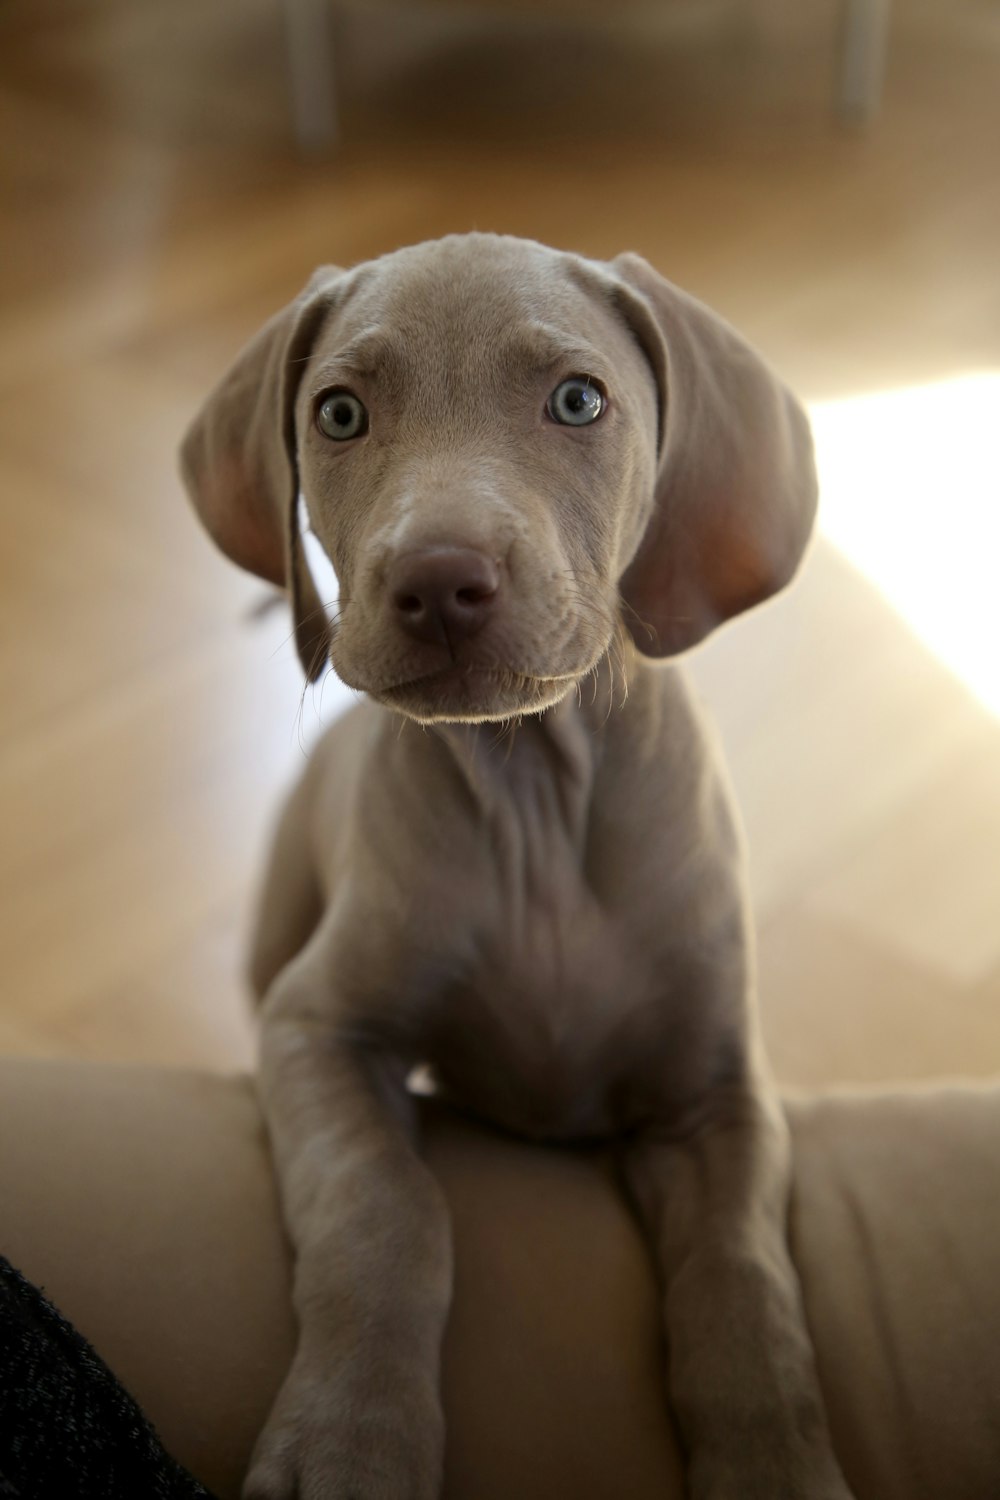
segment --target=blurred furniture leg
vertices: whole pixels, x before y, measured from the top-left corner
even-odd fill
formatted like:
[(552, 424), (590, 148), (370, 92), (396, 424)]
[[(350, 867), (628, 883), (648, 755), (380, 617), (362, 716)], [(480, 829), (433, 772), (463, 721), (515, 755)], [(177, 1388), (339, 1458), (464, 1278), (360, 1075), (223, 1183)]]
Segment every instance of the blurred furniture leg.
[(841, 118), (852, 123), (865, 123), (876, 115), (880, 102), (885, 62), (890, 0), (844, 0), (843, 33), (837, 106)]
[(296, 137), (301, 148), (308, 152), (323, 150), (333, 145), (339, 136), (332, 48), (332, 0), (283, 0), (288, 51), (293, 111)]
[[(282, 0), (286, 27), (295, 133), (300, 146), (306, 153), (328, 149), (337, 142), (339, 134), (333, 59), (332, 24), (332, 0)], [(844, 121), (865, 124), (876, 116), (880, 103), (886, 53), (890, 0), (843, 0), (842, 31), (836, 111)]]

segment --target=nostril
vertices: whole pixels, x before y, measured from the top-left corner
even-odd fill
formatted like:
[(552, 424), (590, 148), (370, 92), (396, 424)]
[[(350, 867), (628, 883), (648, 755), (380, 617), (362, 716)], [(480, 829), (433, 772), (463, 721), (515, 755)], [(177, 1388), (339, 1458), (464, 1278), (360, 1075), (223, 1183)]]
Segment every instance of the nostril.
[(419, 614), (423, 608), (423, 601), (416, 594), (397, 594), (395, 598), (396, 607), (403, 613), (409, 615)]
[(492, 598), (496, 591), (495, 587), (477, 586), (468, 586), (457, 589), (455, 598), (463, 604), (474, 605), (485, 602)]

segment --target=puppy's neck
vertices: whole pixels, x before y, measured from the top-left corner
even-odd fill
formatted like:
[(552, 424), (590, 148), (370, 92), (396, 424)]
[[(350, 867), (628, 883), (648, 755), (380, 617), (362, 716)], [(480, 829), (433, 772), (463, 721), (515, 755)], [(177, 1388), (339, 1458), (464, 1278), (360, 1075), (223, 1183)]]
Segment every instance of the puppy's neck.
[(504, 724), (434, 724), (430, 730), (444, 746), (476, 802), (489, 814), (514, 800), (527, 812), (540, 799), (549, 803), (572, 837), (583, 837), (596, 773), (608, 739), (619, 732), (637, 679), (639, 664), (632, 646), (606, 654), (591, 673), (573, 685), (556, 705), (540, 713), (527, 715)]

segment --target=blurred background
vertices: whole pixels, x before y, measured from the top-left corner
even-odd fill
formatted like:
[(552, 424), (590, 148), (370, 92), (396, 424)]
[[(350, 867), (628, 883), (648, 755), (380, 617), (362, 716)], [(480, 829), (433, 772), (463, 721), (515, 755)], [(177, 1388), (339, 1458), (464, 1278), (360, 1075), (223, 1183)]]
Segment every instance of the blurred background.
[[(410, 242), (470, 228), (511, 232), (604, 258), (631, 247), (737, 324), (811, 404), (823, 479), (822, 528), (804, 573), (788, 596), (721, 633), (690, 665), (722, 729), (749, 834), (765, 1031), (780, 1080), (790, 1085), (997, 1073), (1000, 1057), (1000, 2), (994, 0), (654, 0), (642, 3), (355, 4), (322, 10), (308, 0), (6, 0), (0, 9), (0, 178), (3, 194), (0, 348), (0, 613), (0, 828), (0, 1050), (238, 1067), (252, 1056), (252, 1030), (240, 973), (250, 902), (277, 802), (316, 733), (345, 703), (336, 681), (304, 695), (284, 610), (215, 553), (191, 517), (175, 474), (175, 444), (200, 399), (259, 323), (295, 294), (318, 262), (352, 263)], [(309, 150), (330, 128), (334, 86), (338, 144)]]

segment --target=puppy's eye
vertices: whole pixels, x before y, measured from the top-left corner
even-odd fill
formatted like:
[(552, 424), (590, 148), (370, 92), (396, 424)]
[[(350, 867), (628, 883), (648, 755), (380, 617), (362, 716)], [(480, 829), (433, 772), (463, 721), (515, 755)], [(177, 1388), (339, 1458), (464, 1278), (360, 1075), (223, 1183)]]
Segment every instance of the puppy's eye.
[(368, 413), (360, 400), (348, 391), (334, 391), (326, 396), (318, 408), (316, 419), (320, 431), (329, 438), (339, 441), (351, 439), (361, 435), (368, 429)]
[(580, 426), (592, 423), (600, 417), (605, 407), (605, 398), (589, 377), (576, 376), (563, 381), (553, 392), (549, 398), (546, 409), (551, 418), (558, 423), (565, 425)]

